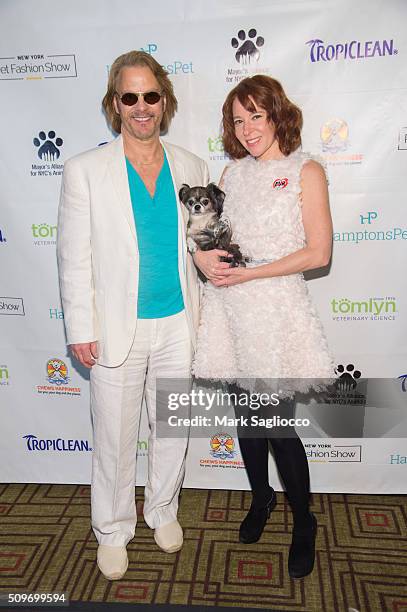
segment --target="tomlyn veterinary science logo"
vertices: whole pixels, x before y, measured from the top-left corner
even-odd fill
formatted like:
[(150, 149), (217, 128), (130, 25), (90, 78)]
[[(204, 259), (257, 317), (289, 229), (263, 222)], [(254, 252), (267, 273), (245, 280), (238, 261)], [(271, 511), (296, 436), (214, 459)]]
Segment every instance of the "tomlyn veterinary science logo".
[(33, 223), (31, 226), (32, 233), (34, 240), (34, 246), (56, 246), (57, 225), (51, 225), (46, 223), (36, 224)]
[(397, 314), (397, 306), (395, 297), (370, 297), (359, 300), (354, 300), (347, 298), (333, 298), (330, 303), (331, 305), (332, 319), (335, 321), (345, 322), (350, 321), (395, 321)]
[(54, 55), (34, 54), (24, 54), (16, 56), (4, 57), (0, 58), (0, 80), (40, 80), (50, 78), (73, 78), (77, 77), (76, 59), (74, 54), (58, 54)]
[(0, 365), (0, 386), (4, 386), (9, 385), (9, 371), (7, 366), (3, 364), (4, 365)]

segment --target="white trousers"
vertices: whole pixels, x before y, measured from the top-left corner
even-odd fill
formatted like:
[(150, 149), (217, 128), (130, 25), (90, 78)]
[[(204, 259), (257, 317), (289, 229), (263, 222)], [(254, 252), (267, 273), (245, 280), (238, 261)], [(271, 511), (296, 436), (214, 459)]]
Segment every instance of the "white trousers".
[(151, 529), (175, 521), (177, 514), (179, 493), (184, 475), (187, 438), (156, 438), (156, 377), (190, 378), (192, 344), (184, 310), (175, 315), (159, 319), (139, 319), (133, 344), (127, 359), (122, 365), (112, 368), (95, 364), (91, 371), (91, 405), (94, 439), (91, 494), (92, 526), (99, 544), (114, 546), (125, 546), (133, 538), (137, 519), (135, 503), (135, 490), (136, 456), (142, 401), (145, 395), (150, 431), (148, 446), (148, 479), (145, 489), (144, 518)]

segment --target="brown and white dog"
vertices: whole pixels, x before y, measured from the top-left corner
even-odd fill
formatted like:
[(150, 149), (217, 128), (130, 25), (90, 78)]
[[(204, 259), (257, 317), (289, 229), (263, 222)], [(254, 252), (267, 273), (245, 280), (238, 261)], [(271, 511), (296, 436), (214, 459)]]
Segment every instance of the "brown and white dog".
[(187, 228), (187, 243), (189, 251), (193, 253), (198, 249), (205, 251), (216, 249), (228, 251), (230, 257), (221, 257), (221, 260), (229, 262), (232, 267), (245, 266), (245, 259), (241, 253), (238, 245), (232, 242), (232, 229), (228, 219), (221, 219), (225, 194), (222, 190), (213, 183), (209, 183), (207, 187), (199, 186), (191, 187), (184, 183), (179, 192), (180, 199), (189, 212), (189, 220)]

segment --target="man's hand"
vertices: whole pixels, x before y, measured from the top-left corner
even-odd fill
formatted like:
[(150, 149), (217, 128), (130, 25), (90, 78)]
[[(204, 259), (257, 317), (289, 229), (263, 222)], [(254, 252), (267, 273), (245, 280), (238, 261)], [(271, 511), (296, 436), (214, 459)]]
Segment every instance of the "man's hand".
[(198, 250), (194, 253), (193, 258), (196, 265), (198, 267), (208, 280), (215, 284), (215, 281), (224, 279), (220, 275), (221, 271), (230, 267), (230, 263), (218, 261), (220, 256), (226, 257), (229, 256), (229, 252), (218, 249), (212, 249), (214, 250), (204, 251)]
[(96, 342), (71, 344), (69, 347), (74, 357), (84, 366), (90, 369), (96, 363), (95, 359), (97, 359), (98, 355), (98, 342), (94, 341)]

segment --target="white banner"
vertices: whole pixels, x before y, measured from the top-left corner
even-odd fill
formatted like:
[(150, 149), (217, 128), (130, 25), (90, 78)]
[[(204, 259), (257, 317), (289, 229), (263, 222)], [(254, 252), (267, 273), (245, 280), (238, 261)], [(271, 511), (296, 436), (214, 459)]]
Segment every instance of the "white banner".
[[(0, 105), (2, 128), (0, 175), (1, 193), (0, 242), (0, 400), (3, 432), (0, 450), (0, 481), (9, 482), (89, 483), (92, 442), (88, 376), (67, 354), (58, 284), (55, 251), (59, 189), (65, 159), (114, 138), (100, 109), (110, 65), (117, 56), (131, 49), (144, 49), (166, 67), (174, 84), (180, 108), (165, 139), (181, 145), (207, 160), (213, 181), (218, 180), (226, 162), (220, 138), (221, 107), (227, 93), (242, 77), (261, 72), (279, 79), (304, 114), (303, 149), (321, 156), (327, 163), (334, 228), (334, 251), (330, 273), (308, 281), (337, 362), (337, 374), (357, 384), (361, 377), (399, 378), (407, 401), (407, 315), (407, 293), (403, 281), (406, 262), (407, 221), (405, 216), (407, 143), (407, 36), (405, 28), (407, 7), (403, 0), (389, 0), (385, 6), (376, 0), (278, 3), (202, 0), (158, 0), (153, 4), (124, 0), (118, 5), (107, 0), (88, 0), (60, 4), (46, 0), (29, 3), (19, 0), (1, 2)], [(401, 472), (407, 466), (407, 446), (404, 439), (354, 439), (304, 440), (309, 459), (314, 491), (385, 493), (407, 492)], [(240, 489), (248, 487), (235, 432), (215, 432), (205, 440), (190, 440), (186, 486)], [(139, 484), (146, 479), (148, 429), (145, 418), (139, 443)], [(273, 462), (270, 477), (278, 481)], [(226, 436), (221, 444), (215, 437)]]

